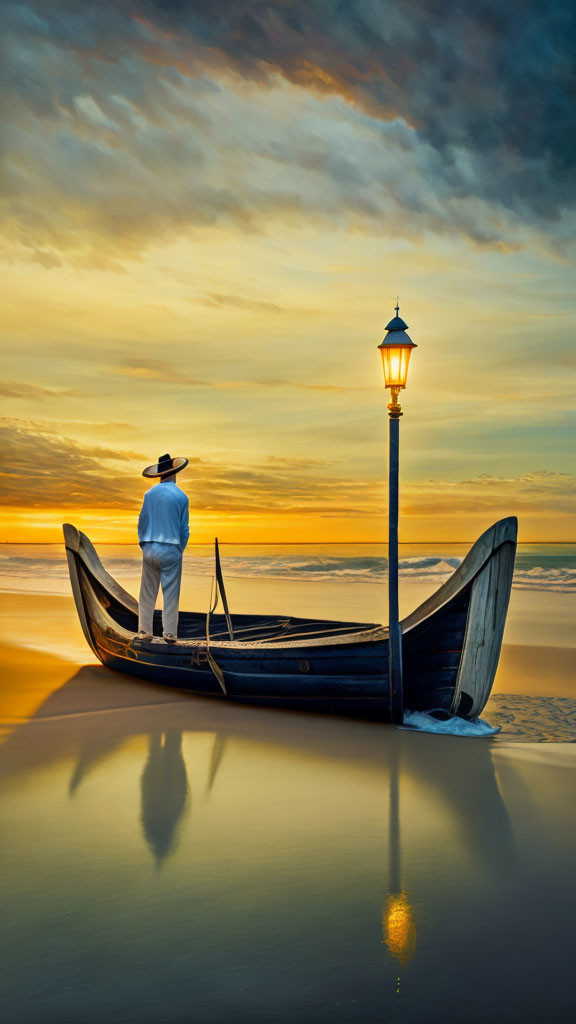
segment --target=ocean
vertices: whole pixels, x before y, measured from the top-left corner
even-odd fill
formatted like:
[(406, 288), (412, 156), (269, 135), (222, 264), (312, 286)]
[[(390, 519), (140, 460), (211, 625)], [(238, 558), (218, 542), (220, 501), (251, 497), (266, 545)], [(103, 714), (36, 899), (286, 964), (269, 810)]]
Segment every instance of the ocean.
[[(224, 573), (227, 578), (351, 584), (358, 583), (382, 583), (387, 573), (386, 546), (376, 544), (248, 545), (220, 545)], [(33, 581), (40, 581), (43, 593), (63, 593), (67, 587), (68, 572), (63, 545), (5, 545), (0, 545), (0, 586), (5, 590), (29, 589)], [(576, 544), (522, 544), (518, 546), (513, 588), (521, 590), (576, 593)], [(400, 579), (406, 582), (441, 585), (467, 555), (470, 545), (445, 543), (441, 545), (400, 545)], [(120, 580), (131, 580), (139, 577), (141, 553), (137, 545), (104, 545), (98, 545), (98, 552), (112, 576)], [(191, 545), (185, 554), (183, 573), (188, 578), (210, 577), (213, 571), (213, 549), (211, 545)]]

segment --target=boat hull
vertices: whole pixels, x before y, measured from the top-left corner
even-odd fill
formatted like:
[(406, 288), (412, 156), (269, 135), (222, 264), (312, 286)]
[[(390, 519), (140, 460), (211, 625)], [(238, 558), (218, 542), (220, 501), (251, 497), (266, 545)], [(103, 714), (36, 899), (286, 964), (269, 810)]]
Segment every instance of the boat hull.
[[(181, 612), (178, 644), (168, 646), (159, 637), (148, 643), (136, 639), (138, 605), (106, 572), (89, 540), (69, 524), (64, 529), (70, 576), (78, 613), (87, 640), (97, 657), (109, 668), (161, 686), (174, 687), (194, 695), (250, 704), (390, 720), (387, 629), (377, 624), (247, 615), (234, 615), (234, 640), (228, 639), (226, 616), (212, 616), (206, 638), (206, 615)], [(516, 539), (516, 520), (510, 519), (495, 525), (480, 539), (450, 581), (402, 623), (405, 707), (415, 710), (476, 717), (488, 699), (497, 664), (510, 589)], [(155, 632), (161, 633), (160, 617), (156, 612)]]

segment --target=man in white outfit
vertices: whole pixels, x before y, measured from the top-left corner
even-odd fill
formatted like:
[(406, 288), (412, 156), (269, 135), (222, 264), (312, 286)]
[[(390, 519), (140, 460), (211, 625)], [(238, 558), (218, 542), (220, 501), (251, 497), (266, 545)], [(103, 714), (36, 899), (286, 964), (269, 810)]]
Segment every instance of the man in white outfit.
[(186, 467), (188, 460), (184, 458), (172, 458), (168, 453), (160, 457), (158, 463), (146, 468), (142, 475), (147, 478), (158, 478), (158, 484), (146, 492), (138, 521), (138, 536), (143, 555), (142, 577), (139, 601), (139, 639), (150, 640), (153, 635), (153, 615), (160, 583), (163, 591), (163, 639), (168, 643), (175, 643), (177, 639), (179, 601), (182, 567), (182, 556), (189, 539), (189, 507), (187, 495), (176, 485), (176, 474)]

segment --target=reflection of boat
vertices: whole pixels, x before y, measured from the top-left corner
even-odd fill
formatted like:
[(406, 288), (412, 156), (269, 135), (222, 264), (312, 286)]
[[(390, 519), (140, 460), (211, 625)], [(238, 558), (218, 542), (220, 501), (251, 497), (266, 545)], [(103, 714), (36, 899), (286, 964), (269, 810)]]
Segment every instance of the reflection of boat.
[[(11, 783), (43, 773), (56, 762), (70, 761), (75, 800), (82, 799), (82, 782), (104, 768), (134, 736), (146, 737), (146, 765), (141, 777), (139, 817), (147, 844), (160, 859), (174, 850), (191, 793), (207, 796), (222, 783), (228, 758), (234, 750), (249, 750), (250, 761), (262, 759), (262, 772), (266, 772), (270, 750), (285, 757), (293, 767), (307, 765), (313, 774), (320, 759), (347, 778), (359, 770), (365, 780), (388, 781), (390, 792), (388, 892), (398, 896), (404, 886), (400, 844), (400, 791), (403, 779), (410, 780), (409, 789), (425, 807), (444, 808), (469, 861), (482, 870), (499, 874), (514, 867), (515, 853), (509, 819), (494, 771), (493, 744), (447, 737), (440, 738), (445, 752), (438, 758), (438, 736), (392, 729), (383, 744), (381, 731), (368, 722), (343, 722), (298, 714), (289, 715), (290, 721), (261, 709), (239, 708), (211, 701), (157, 700), (162, 693), (136, 688), (98, 666), (85, 666), (46, 699), (33, 718), (16, 728), (0, 746), (0, 779), (5, 792)], [(181, 735), (188, 735), (203, 751), (202, 787), (190, 785), (181, 743)], [(202, 736), (208, 739), (209, 753), (200, 743)]]
[[(177, 687), (199, 695), (225, 697), (236, 702), (355, 714), (384, 719), (389, 718), (389, 697), (387, 681), (388, 629), (376, 624), (251, 615), (235, 615), (233, 632), (229, 616), (213, 616), (211, 632), (205, 614), (181, 611), (178, 643), (169, 646), (158, 637), (148, 642), (136, 640), (138, 605), (105, 570), (90, 540), (69, 524), (63, 528), (71, 580), (78, 614), (88, 643), (105, 666), (160, 684)], [(448, 581), (402, 622), (405, 705), (412, 710), (436, 710), (473, 719), (481, 712), (489, 696), (498, 661), (513, 572), (517, 530), (515, 517), (500, 521), (483, 534)]]

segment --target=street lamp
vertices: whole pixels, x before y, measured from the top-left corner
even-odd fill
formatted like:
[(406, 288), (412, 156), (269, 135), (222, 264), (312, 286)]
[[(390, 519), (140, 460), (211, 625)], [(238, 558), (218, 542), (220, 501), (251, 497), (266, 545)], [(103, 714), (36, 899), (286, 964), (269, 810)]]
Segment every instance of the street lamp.
[(396, 316), (388, 323), (386, 336), (379, 346), (383, 363), (385, 387), (390, 389), (392, 399), (388, 405), (389, 415), (389, 534), (388, 557), (389, 587), (389, 676), (391, 719), (392, 723), (401, 723), (403, 718), (402, 640), (399, 618), (398, 589), (398, 524), (399, 418), (403, 415), (398, 399), (400, 390), (406, 388), (408, 369), (412, 349), (416, 347), (407, 334), (407, 325), (399, 315), (399, 303), (395, 306)]

